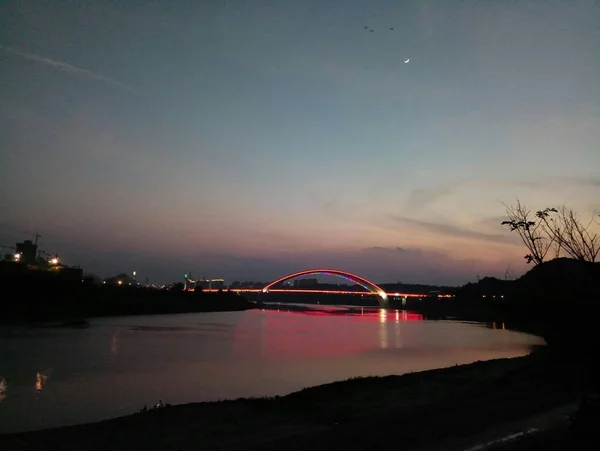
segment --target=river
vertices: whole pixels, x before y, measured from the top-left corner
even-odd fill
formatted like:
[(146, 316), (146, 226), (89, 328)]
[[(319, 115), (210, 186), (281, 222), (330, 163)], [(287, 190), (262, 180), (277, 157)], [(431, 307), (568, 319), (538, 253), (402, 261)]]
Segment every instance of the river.
[(398, 374), (498, 358), (521, 356), (529, 353), (532, 346), (544, 343), (539, 337), (507, 330), (498, 324), (495, 329), (484, 325), (445, 321), (423, 321), (419, 315), (394, 310), (360, 309), (353, 314), (339, 308), (324, 308), (316, 311), (297, 312), (282, 310), (260, 310), (172, 315), (100, 318), (91, 319), (87, 328), (0, 326), (0, 433), (24, 431), (89, 422), (131, 414), (160, 401), (173, 404), (268, 395), (283, 395), (306, 387), (359, 376)]

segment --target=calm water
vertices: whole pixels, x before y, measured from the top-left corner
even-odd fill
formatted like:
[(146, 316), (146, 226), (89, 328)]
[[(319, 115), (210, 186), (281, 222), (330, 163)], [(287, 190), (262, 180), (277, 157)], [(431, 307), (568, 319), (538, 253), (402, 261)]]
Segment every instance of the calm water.
[(526, 355), (533, 345), (544, 343), (541, 339), (530, 335), (458, 322), (421, 321), (419, 316), (393, 311), (364, 310), (363, 314), (348, 315), (319, 312), (255, 311), (93, 319), (89, 327), (80, 329), (48, 327), (0, 327), (0, 433), (31, 430), (93, 421), (135, 413), (145, 404), (151, 405), (159, 400), (171, 404), (265, 395), (286, 394), (305, 387), (358, 376), (397, 374), (489, 359)]

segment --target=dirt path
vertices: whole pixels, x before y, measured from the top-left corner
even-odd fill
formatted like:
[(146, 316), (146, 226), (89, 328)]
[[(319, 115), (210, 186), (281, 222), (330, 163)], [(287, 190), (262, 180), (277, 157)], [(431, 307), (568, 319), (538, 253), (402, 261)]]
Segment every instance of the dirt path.
[(448, 441), (423, 451), (480, 451), (505, 450), (520, 446), (525, 442), (557, 429), (566, 427), (569, 418), (577, 409), (578, 403), (574, 402), (528, 418), (491, 427), (480, 434)]

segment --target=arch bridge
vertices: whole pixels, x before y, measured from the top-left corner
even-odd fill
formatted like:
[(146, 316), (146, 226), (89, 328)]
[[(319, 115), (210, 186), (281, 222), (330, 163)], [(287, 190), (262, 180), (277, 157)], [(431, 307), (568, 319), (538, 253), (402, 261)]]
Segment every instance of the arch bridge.
[(318, 275), (320, 274), (337, 276), (355, 283), (366, 289), (371, 294), (378, 296), (380, 305), (384, 306), (387, 301), (388, 297), (385, 291), (374, 283), (364, 278), (352, 273), (340, 270), (332, 269), (309, 269), (284, 276), (266, 285), (262, 290), (263, 293), (268, 293), (271, 288), (278, 284), (301, 276), (310, 275)]

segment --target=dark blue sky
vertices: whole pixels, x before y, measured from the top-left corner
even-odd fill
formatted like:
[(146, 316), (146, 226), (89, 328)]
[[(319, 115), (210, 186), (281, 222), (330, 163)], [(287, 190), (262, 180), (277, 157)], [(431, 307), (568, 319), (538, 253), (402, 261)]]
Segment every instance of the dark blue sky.
[(502, 275), (509, 264), (522, 269), (522, 248), (500, 225), (505, 203), (518, 196), (534, 208), (565, 203), (585, 214), (600, 208), (600, 150), (599, 7), (595, 1), (425, 1), (342, 0), (106, 1), (102, 2), (5, 0), (0, 7), (0, 244), (10, 244), (27, 232), (40, 231), (42, 248), (61, 253), (65, 261), (103, 275), (134, 269), (151, 279), (169, 281), (188, 271), (215, 277), (267, 280), (306, 267), (332, 266), (352, 271), (377, 281), (394, 280), (460, 284), (480, 274)]

